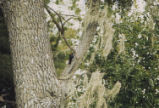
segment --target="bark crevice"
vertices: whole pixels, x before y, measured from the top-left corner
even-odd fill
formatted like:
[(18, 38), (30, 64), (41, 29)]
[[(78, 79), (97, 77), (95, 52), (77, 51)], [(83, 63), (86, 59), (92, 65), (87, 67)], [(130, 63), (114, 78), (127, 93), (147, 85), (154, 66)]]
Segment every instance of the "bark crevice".
[[(3, 12), (4, 10), (5, 20), (6, 20), (9, 33), (9, 36), (13, 65), (14, 81), (16, 94), (16, 98), (17, 108), (57, 108), (60, 106), (61, 98), (61, 87), (59, 82), (57, 79), (54, 66), (52, 57), (53, 58), (49, 42), (49, 38), (47, 32), (47, 26), (45, 16), (44, 8), (44, 4), (43, 0), (10, 0), (5, 2), (2, 6)], [(54, 95), (49, 94), (54, 92)]]

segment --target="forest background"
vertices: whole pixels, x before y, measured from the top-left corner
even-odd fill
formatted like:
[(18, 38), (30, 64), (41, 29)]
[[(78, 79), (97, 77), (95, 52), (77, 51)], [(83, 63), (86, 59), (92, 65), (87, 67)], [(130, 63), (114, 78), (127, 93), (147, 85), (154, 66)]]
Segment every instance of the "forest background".
[[(157, 0), (149, 1), (143, 1), (142, 4), (138, 4), (138, 0), (131, 1), (112, 2), (108, 0), (107, 4), (109, 5), (108, 11), (107, 18), (111, 19), (114, 33), (110, 32), (110, 28), (106, 29), (109, 38), (105, 38), (104, 42), (112, 41), (112, 48), (110, 48), (110, 52), (107, 55), (102, 45), (101, 45), (103, 41), (101, 27), (97, 32), (87, 54), (84, 59), (79, 68), (73, 78), (79, 78), (79, 84), (75, 86), (77, 95), (71, 97), (70, 105), (75, 107), (77, 105), (74, 104), (77, 98), (81, 96), (85, 91), (83, 84), (85, 73), (86, 71), (89, 80), (93, 72), (98, 71), (104, 74), (103, 79), (103, 83), (107, 89), (112, 89), (114, 85), (118, 80), (121, 84), (121, 88), (118, 94), (115, 98), (109, 100), (108, 105), (111, 108), (158, 108), (159, 106), (159, 11), (158, 13), (159, 4)], [(72, 13), (62, 12), (56, 8), (52, 7), (51, 3), (57, 6), (63, 6), (66, 1), (59, 0), (53, 1), (45, 0), (46, 4), (50, 3), (49, 5), (51, 13), (46, 11), (46, 15), (48, 24), (50, 41), (52, 50), (54, 55), (53, 57), (55, 65), (57, 72), (57, 76), (59, 76), (66, 65), (69, 61), (69, 56), (76, 48), (79, 42), (84, 21), (84, 14), (87, 9), (85, 6), (85, 10), (81, 9), (80, 5), (78, 0), (73, 0), (70, 5), (67, 6)], [(0, 94), (8, 93), (10, 95), (6, 96), (7, 101), (8, 100), (14, 101), (14, 89), (12, 75), (12, 67), (9, 44), (8, 34), (6, 25), (1, 10), (0, 11)], [(64, 37), (60, 36), (60, 32), (55, 22), (55, 21), (59, 24), (64, 22), (64, 31), (65, 29)], [(11, 107), (11, 103), (2, 103), (0, 105), (2, 106), (5, 104)], [(143, 10), (138, 10), (141, 6), (143, 4)], [(96, 102), (93, 103), (92, 108), (94, 107)], [(103, 10), (103, 6), (101, 4), (101, 10)], [(51, 16), (55, 16), (53, 20)], [(105, 50), (108, 51), (109, 47)], [(58, 20), (61, 18), (63, 20)]]

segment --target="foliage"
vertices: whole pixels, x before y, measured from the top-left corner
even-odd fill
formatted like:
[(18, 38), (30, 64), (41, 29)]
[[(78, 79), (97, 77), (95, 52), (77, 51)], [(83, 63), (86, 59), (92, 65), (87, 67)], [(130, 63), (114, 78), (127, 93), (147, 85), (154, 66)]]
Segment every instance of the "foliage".
[[(97, 69), (102, 72), (105, 73), (104, 80), (105, 78), (105, 86), (109, 88), (110, 89), (112, 88), (116, 81), (120, 81), (122, 84), (122, 86), (118, 96), (114, 99), (113, 100), (109, 100), (109, 107), (116, 108), (120, 108), (127, 107), (125, 108), (134, 107), (141, 108), (158, 107), (158, 88), (159, 90), (158, 84), (159, 86), (158, 77), (159, 73), (158, 72), (158, 44), (157, 46), (158, 40), (158, 35), (157, 37), (158, 31), (158, 26), (156, 22), (155, 29), (153, 30), (149, 26), (150, 20), (147, 16), (147, 13), (143, 15), (144, 20), (137, 16), (139, 15), (133, 16), (123, 16), (122, 23), (116, 24), (114, 25), (115, 33), (114, 39), (113, 42), (113, 46), (114, 50), (109, 54), (107, 58), (106, 58), (102, 55), (102, 51), (98, 49), (96, 50), (95, 48), (96, 44), (99, 44), (99, 42), (95, 42), (90, 49), (89, 53), (86, 59), (86, 63), (82, 63), (88, 66), (83, 66), (82, 69), (88, 68), (89, 72), (93, 72), (97, 71)], [(121, 38), (125, 35), (124, 46), (125, 47), (123, 52), (119, 53), (121, 46), (120, 48)], [(95, 54), (95, 58), (93, 62), (91, 64), (89, 61), (92, 57), (91, 58), (93, 52), (97, 51)], [(74, 103), (77, 101), (77, 97), (73, 97), (72, 100)], [(124, 8), (125, 5), (122, 0), (120, 2)], [(81, 91), (77, 92), (78, 96), (81, 96)], [(98, 37), (96, 37), (98, 41), (102, 40)], [(96, 105), (96, 101), (95, 100), (92, 105)], [(79, 87), (83, 87), (82, 83), (81, 85), (80, 83)], [(64, 61), (64, 58), (60, 59)], [(130, 3), (129, 5), (127, 4), (130, 8)], [(122, 14), (120, 15), (124, 15), (126, 14)], [(86, 64), (88, 61), (88, 65)], [(57, 66), (59, 66), (58, 63)], [(63, 57), (65, 56), (60, 56)]]
[(44, 0), (44, 4), (46, 5), (50, 3), (50, 0)]
[(80, 80), (76, 83), (76, 87), (72, 90), (71, 91), (68, 101), (68, 108), (73, 107), (78, 108), (107, 108), (107, 104), (106, 102), (113, 98), (118, 94), (121, 87), (121, 83), (117, 82), (111, 90), (106, 88), (105, 87), (103, 83), (103, 82), (102, 78), (104, 74), (97, 71), (92, 74), (90, 79), (89, 80), (86, 74), (82, 76), (82, 80)]
[[(55, 64), (57, 75), (60, 76), (61, 72), (62, 72), (66, 65), (67, 63), (68, 65), (69, 56), (71, 53), (72, 52), (68, 47), (61, 36), (60, 37), (59, 32), (55, 33), (57, 32), (53, 33), (52, 30), (54, 27), (53, 25), (52, 28), (50, 24), (48, 25), (50, 28), (49, 27), (50, 31), (50, 40), (51, 46), (53, 53), (54, 64)], [(66, 38), (68, 43), (70, 44), (68, 45), (74, 46), (76, 45), (76, 41), (74, 41), (78, 39), (77, 30), (68, 27), (65, 32), (65, 38)]]
[[(159, 81), (158, 77), (159, 75), (158, 66), (159, 62), (158, 57), (159, 57), (158, 52), (158, 45), (159, 39), (158, 35), (155, 35), (157, 31), (156, 32), (156, 27), (153, 31), (149, 26), (149, 19), (144, 15), (145, 19), (144, 21), (139, 17), (135, 20), (132, 19), (133, 16), (126, 17), (126, 15), (124, 18), (122, 23), (116, 24), (114, 25), (115, 33), (114, 42), (113, 46), (114, 50), (109, 54), (107, 58), (106, 58), (101, 55), (100, 51), (98, 51), (95, 57), (95, 61), (90, 65), (89, 70), (91, 72), (95, 71), (97, 69), (107, 74), (103, 77), (106, 81), (106, 85), (109, 89), (113, 86), (116, 81), (120, 81), (122, 84), (122, 86), (118, 96), (113, 100), (110, 102), (109, 107), (116, 108), (121, 108), (125, 107), (127, 108), (131, 107), (142, 108), (159, 107), (159, 91), (158, 93), (159, 85)], [(119, 54), (119, 49), (120, 39), (123, 34), (126, 38), (125, 43), (125, 49), (123, 53)]]
[(133, 0), (104, 0), (104, 2), (108, 4), (110, 6), (111, 6), (115, 4), (119, 7), (119, 9), (123, 10), (121, 11), (126, 11), (130, 10), (131, 7), (133, 3)]
[[(94, 41), (91, 45), (90, 49), (87, 56), (85, 60), (82, 64), (80, 68), (88, 71), (87, 75), (88, 79), (81, 79), (79, 83), (75, 87), (75, 95), (71, 96), (70, 101), (71, 105), (76, 107), (75, 103), (81, 101), (81, 104), (84, 104), (91, 96), (92, 102), (91, 100), (90, 104), (92, 108), (96, 106), (100, 99), (103, 99), (103, 105), (109, 101), (109, 108), (129, 108), (133, 107), (138, 108), (158, 108), (159, 106), (159, 53), (159, 19), (157, 14), (158, 8), (155, 10), (147, 7), (145, 13), (141, 15), (137, 14), (130, 16), (122, 16), (127, 15), (132, 4), (134, 0), (104, 0), (100, 5), (99, 11), (105, 12), (105, 16), (101, 15), (95, 18), (96, 22), (98, 20), (100, 26), (102, 26), (96, 35)], [(50, 19), (48, 22), (50, 41), (54, 56), (53, 57), (58, 76), (60, 75), (66, 65), (69, 58), (69, 55), (72, 51), (68, 47), (61, 36), (54, 23)], [(0, 74), (2, 82), (5, 80), (12, 81), (11, 76), (12, 78), (11, 60), (8, 41), (8, 34), (2, 17), (0, 17), (0, 48), (2, 52), (0, 54)], [(67, 22), (68, 24), (64, 27), (65, 29), (64, 36), (69, 44), (69, 45), (73, 46), (77, 45), (75, 41), (78, 39), (78, 30), (73, 29), (71, 23)], [(113, 89), (114, 84), (118, 81), (120, 81), (122, 86), (118, 95), (114, 98), (106, 98), (105, 96), (111, 92), (104, 89), (106, 88)], [(111, 7), (115, 4), (118, 7), (117, 11), (122, 17), (122, 22), (113, 24), (111, 19), (113, 12)], [(72, 5), (68, 8), (73, 11), (76, 15), (80, 15), (81, 10), (77, 5), (78, 0), (72, 0)], [(104, 49), (109, 52), (104, 57), (103, 52), (103, 47), (107, 47), (106, 45), (102, 46), (101, 43), (110, 43), (107, 48), (111, 48), (111, 50), (106, 48)], [(96, 71), (101, 71), (103, 76), (98, 77), (98, 75), (94, 76), (94, 80), (92, 77)], [(90, 17), (84, 19), (83, 23), (87, 23), (94, 18)], [(56, 0), (54, 3), (58, 5), (64, 1), (62, 0)], [(57, 15), (53, 14), (56, 18), (58, 23), (60, 24), (60, 20)], [(105, 10), (105, 3), (109, 5), (108, 10), (109, 11)], [(44, 4), (48, 4), (51, 0), (44, 0)], [(59, 12), (61, 18), (66, 17)], [(102, 77), (105, 82), (103, 86), (102, 81)], [(96, 78), (100, 78), (98, 84)], [(99, 93), (103, 91), (105, 94), (103, 95)], [(112, 43), (113, 32), (114, 34), (113, 43)], [(94, 14), (99, 15), (95, 11)], [(80, 20), (81, 22), (81, 18), (76, 18)], [(108, 25), (101, 25), (105, 23)], [(85, 86), (84, 83), (88, 83)], [(99, 95), (101, 96), (99, 100)], [(104, 32), (103, 34), (100, 32)], [(110, 37), (110, 39), (106, 38)], [(152, 16), (148, 15), (151, 14)]]

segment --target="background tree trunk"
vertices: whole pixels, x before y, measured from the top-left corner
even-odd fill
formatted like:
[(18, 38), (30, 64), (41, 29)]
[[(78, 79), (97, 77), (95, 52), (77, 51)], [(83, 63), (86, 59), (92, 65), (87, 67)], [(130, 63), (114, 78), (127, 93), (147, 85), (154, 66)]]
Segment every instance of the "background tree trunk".
[(14, 81), (16, 94), (16, 98), (17, 108), (44, 108), (42, 107), (49, 108), (58, 108), (60, 104), (60, 98), (61, 92), (60, 85), (56, 77), (55, 73), (55, 69), (53, 64), (52, 53), (50, 47), (48, 34), (47, 36), (47, 28), (44, 10), (44, 5), (43, 0), (8, 0), (3, 3), (2, 7), (4, 12), (8, 28), (10, 41), (11, 51), (13, 61)]

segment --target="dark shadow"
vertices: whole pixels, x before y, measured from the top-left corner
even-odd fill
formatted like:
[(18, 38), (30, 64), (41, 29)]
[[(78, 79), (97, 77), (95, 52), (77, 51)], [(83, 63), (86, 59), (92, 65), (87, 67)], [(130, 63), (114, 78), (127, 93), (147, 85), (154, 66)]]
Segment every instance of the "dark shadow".
[(4, 108), (16, 108), (13, 106), (15, 106), (12, 102), (14, 101), (15, 103), (15, 94), (14, 90), (13, 77), (12, 64), (10, 50), (9, 43), (9, 39), (7, 27), (5, 23), (3, 13), (0, 7), (0, 96), (4, 98), (4, 102), (3, 103), (1, 99), (0, 102), (0, 108), (4, 106), (7, 106)]

